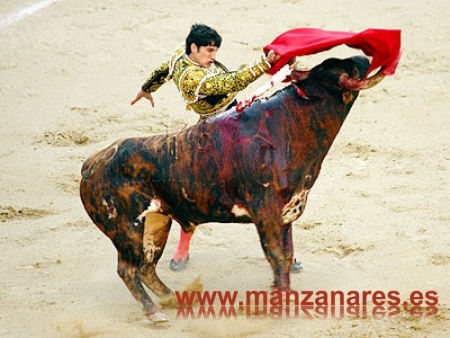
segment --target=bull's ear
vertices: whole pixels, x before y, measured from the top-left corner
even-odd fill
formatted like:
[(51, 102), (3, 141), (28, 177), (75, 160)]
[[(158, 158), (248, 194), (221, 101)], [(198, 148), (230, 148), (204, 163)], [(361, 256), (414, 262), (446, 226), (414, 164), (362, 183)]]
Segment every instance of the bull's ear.
[(294, 69), (290, 74), (290, 76), (289, 76), (291, 81), (299, 81), (304, 80), (308, 78), (310, 74), (310, 71), (302, 71)]
[(349, 90), (345, 90), (342, 92), (343, 102), (346, 104), (348, 104), (354, 100), (354, 98), (352, 92)]

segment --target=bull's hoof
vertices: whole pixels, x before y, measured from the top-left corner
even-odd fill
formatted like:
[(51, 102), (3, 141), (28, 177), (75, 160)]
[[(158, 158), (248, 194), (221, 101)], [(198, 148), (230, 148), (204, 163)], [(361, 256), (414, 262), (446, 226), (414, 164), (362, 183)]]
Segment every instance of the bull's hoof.
[(291, 264), (290, 268), (290, 272), (293, 273), (299, 273), (303, 270), (303, 266), (302, 266), (301, 262), (300, 262), (295, 259), (294, 258), (294, 262)]
[(149, 320), (153, 322), (154, 323), (159, 323), (166, 322), (170, 320), (168, 316), (165, 314), (161, 312), (157, 312), (148, 316)]
[(184, 260), (180, 259), (178, 259), (178, 261), (173, 260), (175, 259), (171, 259), (170, 264), (170, 269), (173, 271), (180, 271), (186, 269), (188, 261), (189, 261), (189, 253)]

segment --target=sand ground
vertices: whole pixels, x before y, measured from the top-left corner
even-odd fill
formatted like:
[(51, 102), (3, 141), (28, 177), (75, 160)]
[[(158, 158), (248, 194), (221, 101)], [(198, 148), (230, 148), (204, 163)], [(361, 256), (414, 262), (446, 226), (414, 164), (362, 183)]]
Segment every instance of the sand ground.
[[(450, 210), (450, 121), (449, 108), (450, 30), (448, 1), (288, 0), (257, 1), (243, 0), (124, 1), (112, 0), (104, 2), (60, 0), (29, 16), (0, 28), (0, 152), (1, 164), (0, 187), (0, 337), (446, 337), (450, 336)], [(192, 23), (203, 22), (216, 28), (225, 38), (218, 58), (232, 69), (257, 57), (262, 47), (281, 32), (298, 26), (357, 32), (370, 27), (403, 29), (403, 56), (396, 74), (359, 97), (326, 159), (303, 216), (293, 225), (296, 256), (303, 262), (304, 272), (291, 276), (294, 290), (396, 290), (405, 298), (413, 291), (435, 291), (439, 298), (438, 313), (421, 319), (404, 312), (381, 320), (370, 314), (365, 318), (321, 319), (249, 318), (241, 313), (235, 318), (207, 319), (177, 318), (177, 310), (167, 310), (171, 322), (156, 326), (143, 319), (141, 310), (116, 274), (116, 252), (108, 239), (90, 222), (78, 198), (79, 172), (83, 159), (118, 138), (172, 132), (196, 122), (196, 114), (187, 111), (173, 84), (168, 84), (155, 94), (156, 108), (143, 101), (131, 108), (129, 103), (150, 71), (169, 56), (170, 50), (184, 39)], [(179, 227), (175, 223), (159, 268), (160, 277), (175, 290), (180, 290), (200, 275), (205, 290), (268, 290), (272, 277), (253, 225), (209, 224), (200, 226), (192, 242), (189, 270), (175, 274), (167, 266), (177, 243)], [(341, 46), (326, 53), (300, 58), (304, 67), (310, 67), (329, 56), (348, 56), (359, 52)], [(5, 0), (0, 3), (0, 21), (34, 2)], [(268, 78), (264, 77), (243, 93), (242, 98)]]

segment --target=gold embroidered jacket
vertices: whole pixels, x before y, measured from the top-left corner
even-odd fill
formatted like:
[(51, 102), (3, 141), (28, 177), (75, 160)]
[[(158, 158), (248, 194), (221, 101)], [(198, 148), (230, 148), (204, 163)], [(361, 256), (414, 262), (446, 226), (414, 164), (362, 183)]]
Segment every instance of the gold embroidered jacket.
[(200, 120), (216, 114), (224, 110), (235, 98), (238, 92), (245, 88), (268, 70), (271, 66), (264, 54), (256, 61), (245, 66), (241, 70), (229, 72), (221, 63), (217, 62), (209, 68), (205, 68), (189, 59), (185, 52), (185, 46), (181, 45), (174, 52), (168, 61), (162, 63), (159, 67), (154, 70), (142, 86), (143, 90), (150, 93), (155, 91), (159, 88), (167, 81), (172, 79), (188, 106), (201, 115)]

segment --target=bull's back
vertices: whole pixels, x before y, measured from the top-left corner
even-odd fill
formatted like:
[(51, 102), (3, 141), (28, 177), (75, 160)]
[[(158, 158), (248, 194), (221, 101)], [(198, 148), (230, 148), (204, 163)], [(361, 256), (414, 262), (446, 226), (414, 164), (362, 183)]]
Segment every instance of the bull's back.
[(171, 145), (170, 138), (168, 135), (122, 139), (115, 142), (86, 159), (83, 164), (81, 170), (82, 181), (80, 189), (87, 194), (87, 189), (92, 194), (97, 194), (106, 189), (113, 191), (122, 187), (126, 184), (131, 187), (135, 185), (138, 190), (140, 185), (147, 184), (153, 184), (170, 179), (170, 177), (164, 175), (170, 166), (165, 159), (169, 158)]

